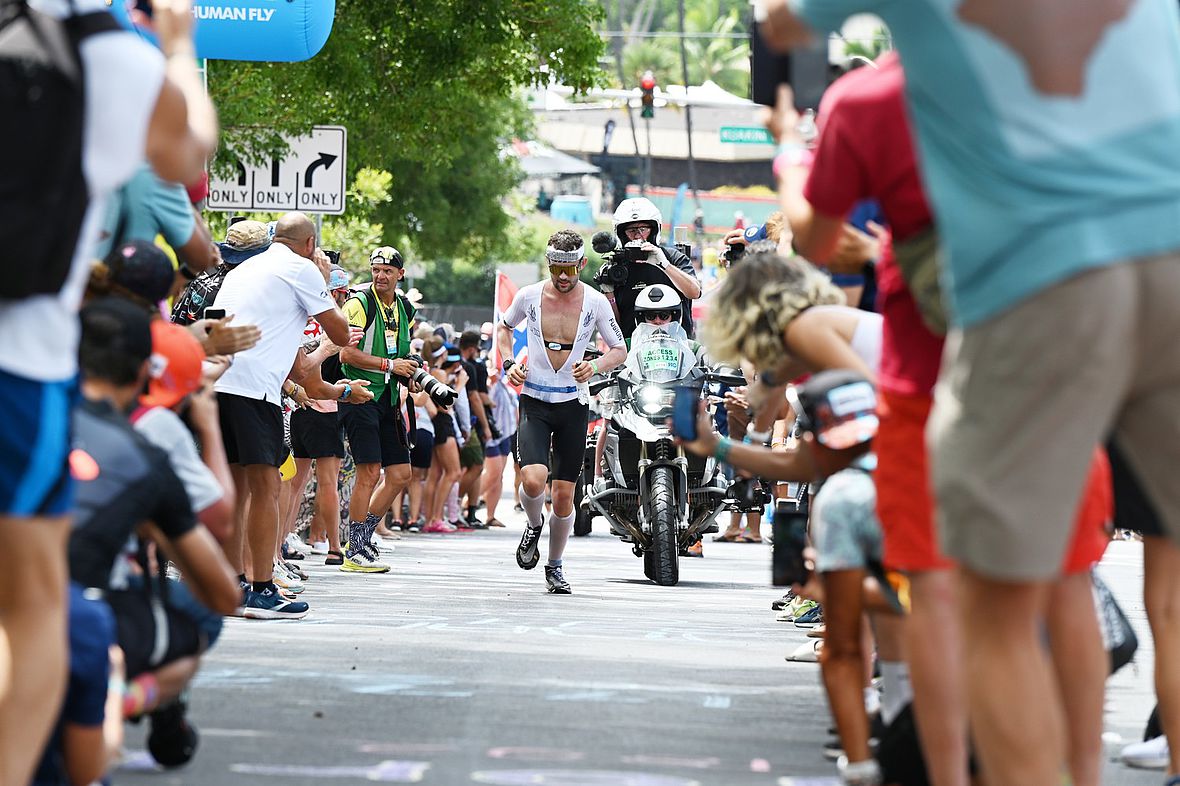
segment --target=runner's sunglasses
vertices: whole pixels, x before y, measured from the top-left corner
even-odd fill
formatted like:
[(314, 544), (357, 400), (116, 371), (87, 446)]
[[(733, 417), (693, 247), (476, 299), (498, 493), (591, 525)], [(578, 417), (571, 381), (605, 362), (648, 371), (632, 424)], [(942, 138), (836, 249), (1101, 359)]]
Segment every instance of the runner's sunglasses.
[(552, 273), (559, 276), (563, 274), (572, 278), (577, 277), (579, 265), (575, 264), (559, 264), (550, 263), (549, 268)]
[(642, 312), (643, 321), (651, 321), (657, 319), (671, 321), (675, 315), (673, 311), (649, 311), (645, 312)]

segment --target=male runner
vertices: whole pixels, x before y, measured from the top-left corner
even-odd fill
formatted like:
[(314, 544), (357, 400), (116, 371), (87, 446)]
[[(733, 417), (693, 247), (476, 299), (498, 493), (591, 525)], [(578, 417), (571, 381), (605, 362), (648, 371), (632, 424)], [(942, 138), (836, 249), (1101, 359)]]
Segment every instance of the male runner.
[[(605, 296), (580, 282), (578, 274), (586, 262), (583, 240), (575, 232), (563, 229), (550, 237), (546, 254), (551, 278), (519, 290), (498, 328), (498, 339), (504, 362), (504, 372), (510, 384), (521, 387), (517, 456), (523, 477), (520, 499), (529, 520), (516, 553), (517, 564), (526, 571), (535, 567), (539, 559), (538, 542), (542, 527), (546, 481), (551, 475), (552, 511), (549, 518), (550, 536), (545, 578), (550, 594), (571, 594), (562, 572), (562, 556), (574, 522), (573, 491), (581, 469), (588, 421), (588, 402), (579, 400), (578, 386), (595, 374), (608, 371), (626, 360), (623, 335)], [(513, 328), (527, 319), (528, 364), (513, 362)], [(586, 362), (581, 359), (596, 328), (610, 350), (597, 361)], [(548, 465), (551, 448), (555, 460), (551, 471)]]

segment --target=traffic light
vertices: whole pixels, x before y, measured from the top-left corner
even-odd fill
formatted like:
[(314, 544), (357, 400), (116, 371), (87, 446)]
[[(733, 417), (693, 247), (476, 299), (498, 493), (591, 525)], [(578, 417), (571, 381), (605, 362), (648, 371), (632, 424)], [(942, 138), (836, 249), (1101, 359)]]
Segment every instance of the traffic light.
[(656, 84), (655, 79), (651, 71), (647, 71), (643, 76), (640, 83), (642, 92), (642, 106), (641, 117), (649, 119), (654, 117), (654, 91)]

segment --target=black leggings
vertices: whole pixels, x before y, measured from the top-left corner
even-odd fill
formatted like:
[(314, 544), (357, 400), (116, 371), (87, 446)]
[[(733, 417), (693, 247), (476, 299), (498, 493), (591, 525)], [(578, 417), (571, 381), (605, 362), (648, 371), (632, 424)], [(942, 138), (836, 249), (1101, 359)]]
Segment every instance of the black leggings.
[(519, 424), (517, 435), (517, 459), (521, 466), (540, 465), (549, 466), (551, 454), (550, 479), (575, 482), (581, 472), (586, 446), (589, 407), (574, 400), (557, 403), (543, 402), (526, 395), (520, 395)]

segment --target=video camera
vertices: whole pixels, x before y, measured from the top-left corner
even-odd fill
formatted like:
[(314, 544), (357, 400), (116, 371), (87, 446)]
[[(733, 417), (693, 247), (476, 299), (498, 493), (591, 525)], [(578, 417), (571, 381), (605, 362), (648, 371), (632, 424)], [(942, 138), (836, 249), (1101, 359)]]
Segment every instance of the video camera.
[(604, 258), (604, 264), (595, 277), (595, 283), (619, 286), (625, 285), (629, 277), (627, 264), (644, 261), (649, 253), (642, 250), (643, 241), (635, 241), (621, 246), (618, 239), (612, 232), (600, 231), (593, 235), (591, 243), (594, 250)]
[(453, 389), (437, 380), (423, 367), (424, 361), (420, 356), (411, 354), (405, 358), (416, 363), (417, 367), (409, 378), (395, 375), (398, 380), (405, 384), (414, 382), (427, 392), (438, 407), (450, 407), (458, 397), (458, 393)]

